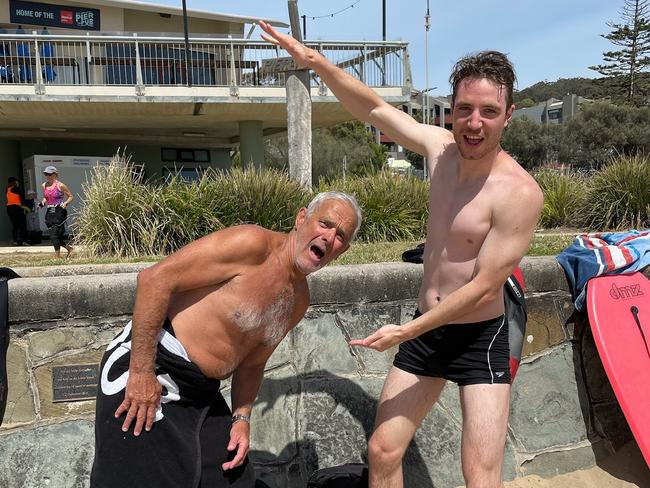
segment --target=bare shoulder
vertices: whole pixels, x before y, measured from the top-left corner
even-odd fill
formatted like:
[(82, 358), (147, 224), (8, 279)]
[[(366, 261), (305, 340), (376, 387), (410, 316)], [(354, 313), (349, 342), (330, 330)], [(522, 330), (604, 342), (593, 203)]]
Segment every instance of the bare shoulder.
[(503, 158), (493, 178), (494, 194), (499, 196), (495, 201), (497, 206), (505, 210), (503, 207), (510, 208), (512, 212), (507, 211), (506, 214), (519, 213), (538, 215), (543, 203), (543, 194), (541, 189), (533, 177), (518, 163), (510, 156), (504, 152), (502, 158)]
[(205, 241), (204, 245), (211, 247), (218, 248), (219, 254), (241, 262), (257, 263), (262, 262), (269, 256), (273, 248), (273, 241), (275, 237), (275, 233), (257, 225), (246, 224), (226, 228), (212, 233), (196, 242)]

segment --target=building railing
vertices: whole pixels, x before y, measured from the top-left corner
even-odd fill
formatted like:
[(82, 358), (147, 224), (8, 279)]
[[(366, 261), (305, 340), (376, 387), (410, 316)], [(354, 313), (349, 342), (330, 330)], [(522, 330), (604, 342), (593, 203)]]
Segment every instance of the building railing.
[[(288, 70), (297, 69), (287, 52), (263, 41), (222, 38), (191, 38), (189, 54), (186, 59), (184, 39), (167, 37), (80, 35), (34, 34), (0, 34), (0, 84), (36, 85), (36, 93), (45, 93), (46, 85), (155, 86), (216, 86), (237, 88), (246, 86), (273, 87), (284, 86)], [(411, 75), (407, 44), (403, 42), (363, 42), (323, 41), (305, 43), (323, 54), (327, 59), (372, 87), (411, 87)], [(311, 86), (323, 86), (318, 76), (312, 72)]]

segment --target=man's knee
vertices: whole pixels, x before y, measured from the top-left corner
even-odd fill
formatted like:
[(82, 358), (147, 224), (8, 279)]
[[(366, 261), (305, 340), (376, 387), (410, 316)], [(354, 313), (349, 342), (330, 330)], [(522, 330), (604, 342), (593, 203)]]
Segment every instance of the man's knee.
[(493, 462), (486, 460), (475, 459), (473, 460), (463, 460), (463, 474), (467, 488), (502, 488), (501, 469), (501, 462)]
[(375, 432), (369, 441), (368, 446), (368, 453), (370, 464), (382, 470), (391, 471), (400, 466), (405, 452), (405, 449), (390, 442), (386, 437), (378, 435)]

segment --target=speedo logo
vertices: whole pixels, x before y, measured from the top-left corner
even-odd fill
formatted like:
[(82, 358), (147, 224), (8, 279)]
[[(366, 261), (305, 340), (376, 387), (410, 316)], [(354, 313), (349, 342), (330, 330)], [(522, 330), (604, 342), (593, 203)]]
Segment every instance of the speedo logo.
[(640, 284), (635, 284), (624, 286), (617, 287), (614, 283), (611, 288), (609, 293), (612, 298), (616, 300), (623, 299), (623, 300), (644, 295)]

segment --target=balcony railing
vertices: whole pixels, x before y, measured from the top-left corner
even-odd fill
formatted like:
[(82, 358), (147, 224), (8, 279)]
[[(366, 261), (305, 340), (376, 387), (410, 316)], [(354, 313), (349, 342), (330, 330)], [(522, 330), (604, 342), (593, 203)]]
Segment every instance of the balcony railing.
[[(54, 35), (33, 33), (29, 34), (0, 34), (0, 84), (35, 85), (37, 93), (46, 93), (46, 85), (155, 86), (203, 86), (240, 87), (247, 86), (270, 87), (284, 86), (287, 71), (297, 68), (287, 53), (266, 42), (236, 39), (191, 38), (189, 55), (187, 59), (183, 38), (131, 36)], [(411, 81), (407, 42), (360, 42), (324, 41), (306, 43), (335, 64), (372, 87), (410, 87)], [(320, 78), (314, 72), (311, 79), (312, 86), (322, 86)]]

